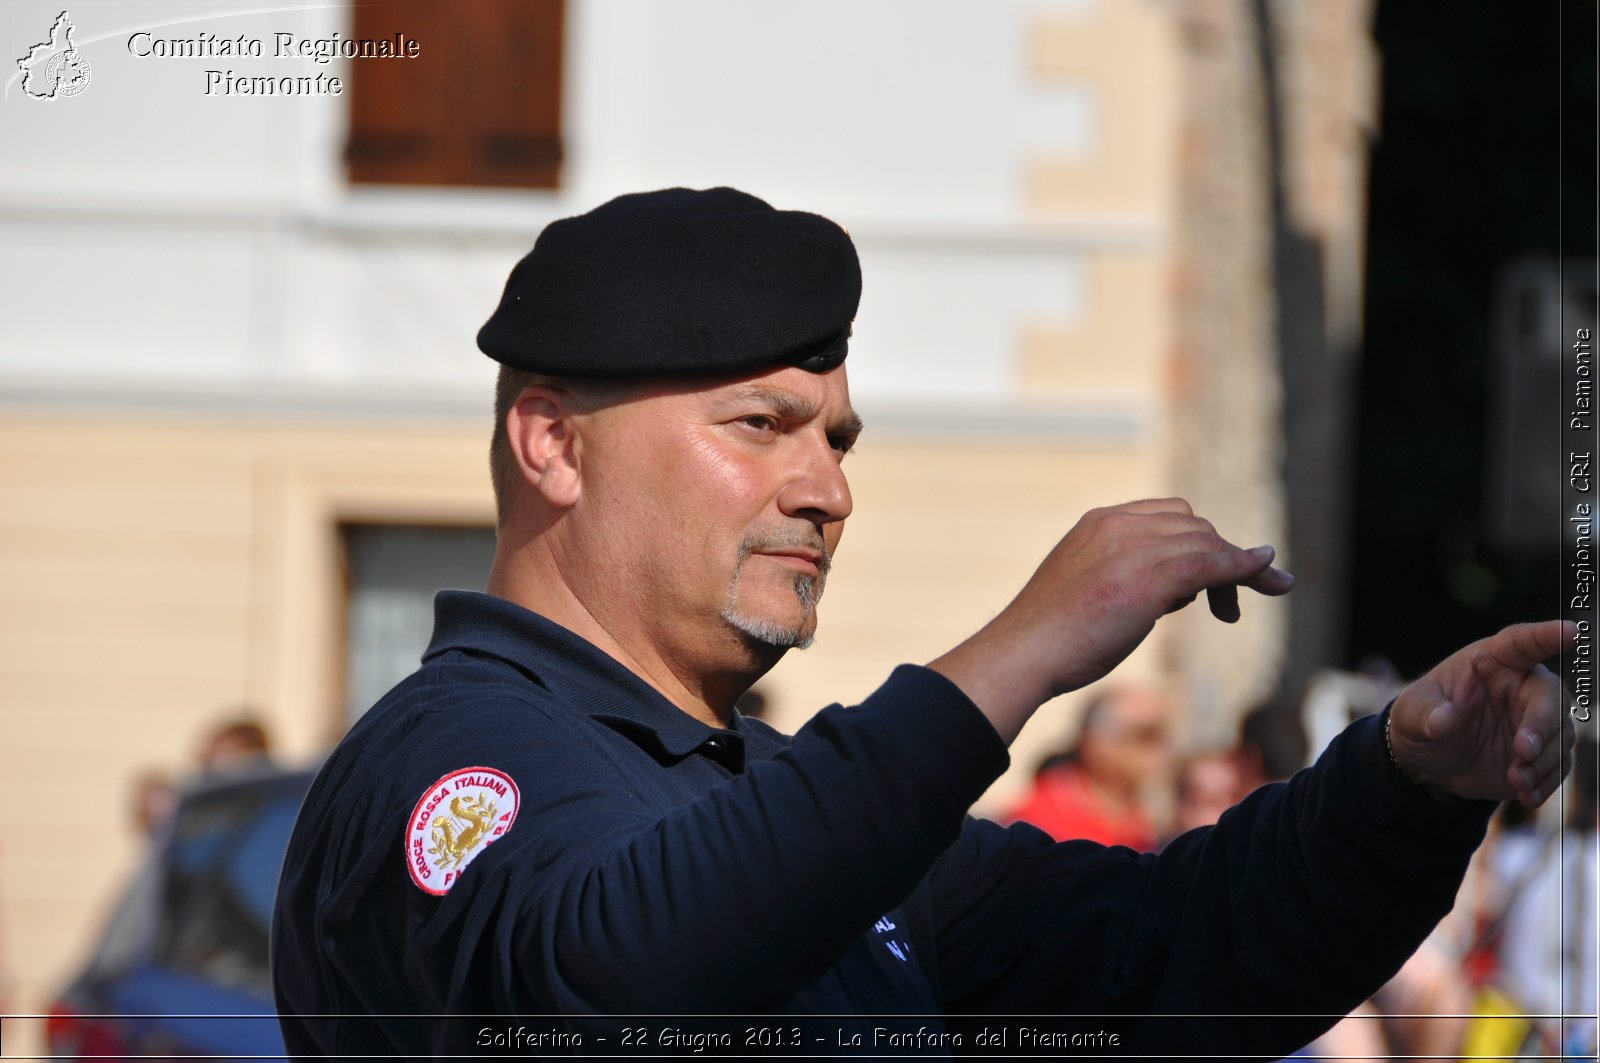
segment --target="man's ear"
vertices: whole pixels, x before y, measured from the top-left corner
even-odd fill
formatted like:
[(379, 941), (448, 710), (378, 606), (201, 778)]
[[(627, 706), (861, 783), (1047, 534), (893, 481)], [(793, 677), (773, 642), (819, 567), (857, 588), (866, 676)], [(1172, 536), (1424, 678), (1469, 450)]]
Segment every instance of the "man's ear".
[(521, 393), (508, 411), (506, 429), (509, 446), (521, 476), (553, 507), (565, 509), (577, 502), (581, 486), (578, 468), (576, 410), (572, 397), (559, 389), (543, 386), (530, 386)]

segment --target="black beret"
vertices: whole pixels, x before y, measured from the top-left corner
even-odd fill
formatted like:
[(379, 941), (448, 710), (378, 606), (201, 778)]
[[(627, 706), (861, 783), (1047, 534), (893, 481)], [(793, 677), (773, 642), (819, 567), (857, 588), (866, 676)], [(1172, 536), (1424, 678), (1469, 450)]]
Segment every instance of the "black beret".
[(628, 377), (735, 372), (788, 363), (822, 373), (843, 361), (860, 294), (860, 268), (853, 244), (841, 226), (816, 214), (777, 210), (760, 199), (730, 188), (673, 189), (620, 196), (584, 214), (550, 223), (511, 273), (498, 307), (477, 335), (480, 349), (499, 363), (532, 372), (577, 378)]

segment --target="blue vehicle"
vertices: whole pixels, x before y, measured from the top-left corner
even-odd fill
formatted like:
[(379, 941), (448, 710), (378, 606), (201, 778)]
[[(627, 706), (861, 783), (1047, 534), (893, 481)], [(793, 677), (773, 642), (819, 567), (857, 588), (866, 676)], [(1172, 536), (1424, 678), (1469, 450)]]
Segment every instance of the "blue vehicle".
[(295, 816), (315, 773), (266, 770), (203, 783), (186, 794), (118, 906), (91, 961), (52, 1008), (46, 1031), (50, 1052), (58, 1058), (141, 1056), (284, 1057), (285, 1050), (274, 1012), (268, 966), (269, 927), (276, 885)]

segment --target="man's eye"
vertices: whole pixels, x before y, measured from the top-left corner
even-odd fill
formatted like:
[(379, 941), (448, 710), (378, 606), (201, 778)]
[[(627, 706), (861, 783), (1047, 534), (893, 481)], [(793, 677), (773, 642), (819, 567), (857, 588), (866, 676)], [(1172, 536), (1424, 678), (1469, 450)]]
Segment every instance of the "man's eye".
[(769, 415), (751, 415), (741, 418), (741, 423), (760, 431), (775, 431), (778, 427), (777, 419)]

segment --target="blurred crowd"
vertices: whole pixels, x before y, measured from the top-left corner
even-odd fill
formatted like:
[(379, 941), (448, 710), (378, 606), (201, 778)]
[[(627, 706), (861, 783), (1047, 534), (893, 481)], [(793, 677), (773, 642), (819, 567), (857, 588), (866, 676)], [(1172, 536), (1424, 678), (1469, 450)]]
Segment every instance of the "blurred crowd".
[[(1538, 1057), (1595, 1058), (1596, 1020), (1562, 1022), (1560, 1015), (1594, 1015), (1597, 997), (1596, 914), (1600, 910), (1596, 743), (1588, 736), (1576, 749), (1573, 771), (1563, 791), (1538, 816), (1508, 804), (1496, 816), (1450, 915), (1388, 985), (1300, 1055), (1327, 1059)], [(1071, 745), (1041, 761), (1029, 792), (999, 819), (1034, 823), (1058, 839), (1082, 838), (1153, 852), (1181, 833), (1216, 822), (1232, 806), (1265, 782), (1287, 779), (1315, 758), (1301, 705), (1264, 704), (1243, 716), (1234, 742), (1228, 747), (1179, 752), (1173, 733), (1174, 713), (1163, 698), (1151, 690), (1121, 686), (1103, 690), (1086, 705)]]
[[(134, 771), (129, 781), (127, 813), (131, 828), (155, 846), (178, 811), (184, 795), (226, 780), (275, 773), (270, 734), (252, 707), (240, 705), (224, 709), (198, 733), (190, 756), (174, 769), (151, 766)], [(84, 949), (92, 961), (124, 944), (118, 934), (117, 912), (134, 907), (126, 897), (138, 891), (144, 875), (134, 874), (133, 883), (110, 909), (106, 924), (93, 927)], [(0, 939), (0, 1017), (13, 1010), (11, 959)], [(141, 940), (152, 937), (155, 921), (152, 908), (122, 928), (137, 930), (133, 936)], [(88, 1043), (72, 1037), (66, 1042), (86, 1051), (85, 1045), (121, 1045), (98, 1031)], [(16, 1022), (0, 1022), (0, 1042), (14, 1034)], [(52, 1027), (62, 1022), (60, 1000), (52, 1003)], [(155, 1008), (155, 1002), (147, 999), (141, 1006)], [(101, 1055), (120, 1056), (121, 1051), (106, 1051)]]
[(206, 728), (197, 746), (193, 766), (177, 776), (163, 768), (146, 768), (134, 774), (130, 794), (130, 815), (138, 828), (148, 835), (157, 834), (176, 810), (181, 788), (198, 785), (236, 774), (267, 770), (272, 767), (272, 746), (268, 731), (249, 707), (243, 706), (227, 712), (222, 719)]

